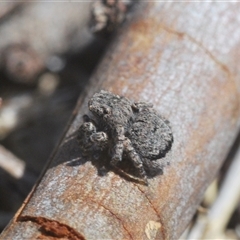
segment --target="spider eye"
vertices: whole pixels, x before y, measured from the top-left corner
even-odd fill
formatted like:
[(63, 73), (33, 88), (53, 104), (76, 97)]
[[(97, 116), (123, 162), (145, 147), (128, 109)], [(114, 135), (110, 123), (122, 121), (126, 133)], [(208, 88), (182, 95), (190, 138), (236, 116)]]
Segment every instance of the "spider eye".
[(104, 108), (103, 111), (104, 114), (109, 114), (111, 110), (109, 109), (111, 108)]

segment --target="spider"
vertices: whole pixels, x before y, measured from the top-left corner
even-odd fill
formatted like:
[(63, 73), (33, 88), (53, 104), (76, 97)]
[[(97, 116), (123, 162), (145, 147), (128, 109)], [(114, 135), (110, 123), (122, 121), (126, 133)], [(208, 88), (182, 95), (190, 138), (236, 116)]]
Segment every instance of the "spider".
[(134, 102), (124, 97), (116, 95), (110, 92), (103, 90), (94, 94), (88, 103), (89, 109), (93, 115), (93, 119), (84, 114), (84, 122), (80, 127), (78, 131), (78, 137), (79, 145), (84, 155), (94, 154), (98, 157), (103, 151), (107, 150), (110, 157), (110, 165), (118, 169), (118, 164), (122, 161), (123, 157), (131, 161), (136, 169), (141, 180), (146, 184), (148, 184), (146, 170), (151, 173), (157, 170), (162, 170), (164, 165), (161, 160), (171, 148), (173, 141), (173, 136), (169, 121), (162, 117), (154, 110), (152, 105), (144, 102)]

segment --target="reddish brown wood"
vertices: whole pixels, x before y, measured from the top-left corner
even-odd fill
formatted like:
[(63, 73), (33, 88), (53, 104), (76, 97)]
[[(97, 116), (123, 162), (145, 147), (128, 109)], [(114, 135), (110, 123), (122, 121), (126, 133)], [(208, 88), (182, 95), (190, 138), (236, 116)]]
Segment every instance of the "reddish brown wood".
[[(43, 177), (12, 222), (2, 235), (2, 239), (15, 239), (40, 237), (45, 234), (36, 219), (44, 219), (66, 225), (87, 239), (178, 239), (193, 216), (206, 188), (216, 174), (232, 144), (239, 128), (240, 118), (239, 99), (240, 81), (238, 67), (240, 63), (240, 40), (239, 19), (235, 17), (240, 14), (239, 3), (161, 3), (156, 1), (142, 4), (131, 21), (119, 32), (114, 43), (94, 75), (86, 92), (80, 99), (75, 111), (72, 122), (58, 148), (55, 152)], [(80, 154), (75, 134), (82, 121), (82, 115), (87, 113), (87, 102), (90, 96), (100, 89), (106, 89), (132, 99), (152, 102), (157, 110), (171, 121), (175, 141), (171, 151), (166, 157), (171, 163), (165, 170), (163, 175), (149, 180), (149, 187), (128, 181), (112, 172), (103, 177), (97, 175), (97, 169), (89, 162), (78, 158)]]

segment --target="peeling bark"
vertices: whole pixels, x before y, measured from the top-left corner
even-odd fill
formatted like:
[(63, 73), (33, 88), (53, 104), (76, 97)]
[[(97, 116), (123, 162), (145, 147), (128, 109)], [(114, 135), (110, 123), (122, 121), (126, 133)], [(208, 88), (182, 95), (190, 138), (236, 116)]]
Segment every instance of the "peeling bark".
[(79, 240), (84, 240), (84, 237), (80, 234), (70, 227), (64, 224), (59, 223), (59, 222), (46, 219), (47, 218), (37, 217), (37, 218), (29, 216), (20, 216), (18, 220), (20, 222), (25, 222), (29, 221), (35, 223), (36, 223), (40, 226), (39, 230), (41, 231), (44, 236), (50, 236), (58, 238), (65, 238), (75, 240), (81, 239)]
[[(240, 122), (239, 93), (240, 87), (239, 62), (240, 40), (239, 19), (230, 17), (240, 15), (238, 3), (171, 3), (149, 2), (139, 6), (134, 17), (124, 25), (90, 82), (85, 93), (81, 96), (74, 112), (71, 123), (50, 161), (45, 173), (11, 223), (2, 234), (2, 239), (22, 236), (23, 229), (27, 228), (30, 238), (40, 232), (29, 223), (19, 221), (23, 217), (28, 215), (31, 219), (42, 218), (69, 226), (87, 239), (178, 239), (193, 216), (206, 188), (217, 173), (237, 134)], [(76, 131), (82, 123), (82, 117), (87, 111), (87, 100), (102, 88), (137, 101), (141, 100), (151, 102), (160, 113), (170, 120), (174, 136), (174, 143), (170, 153), (163, 159), (170, 162), (170, 166), (166, 167), (163, 175), (149, 179), (149, 186), (143, 186), (127, 180), (110, 170), (106, 176), (99, 176), (96, 165), (81, 156), (76, 139)]]

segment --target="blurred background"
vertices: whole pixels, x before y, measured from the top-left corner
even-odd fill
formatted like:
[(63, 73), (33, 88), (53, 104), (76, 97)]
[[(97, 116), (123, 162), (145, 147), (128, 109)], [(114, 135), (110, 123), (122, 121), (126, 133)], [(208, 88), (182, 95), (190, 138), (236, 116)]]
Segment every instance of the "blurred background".
[[(123, 4), (120, 0), (113, 6), (114, 1), (99, 1), (93, 3), (89, 2), (56, 3), (38, 2), (0, 2), (0, 180), (0, 231), (2, 231), (18, 209), (30, 191), (44, 167), (51, 153), (62, 135), (79, 96), (84, 89), (90, 77), (107, 48), (114, 34), (115, 27), (124, 20), (126, 12), (131, 5), (129, 1)], [(239, 180), (240, 164), (240, 153), (239, 146), (240, 138), (238, 137), (219, 175), (209, 187), (205, 194), (203, 202), (181, 239), (203, 239), (207, 237), (213, 239), (240, 239), (240, 206), (239, 201), (240, 193)], [(208, 233), (206, 233), (206, 226), (208, 226)]]
[(73, 3), (19, 2), (0, 2), (0, 9), (0, 127), (0, 230), (2, 230), (18, 209), (36, 181), (51, 153), (58, 142), (70, 117), (77, 100), (104, 51), (110, 39), (110, 34), (96, 34), (93, 21), (93, 7), (90, 2)]

